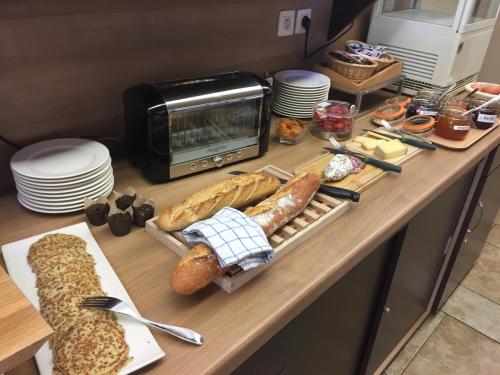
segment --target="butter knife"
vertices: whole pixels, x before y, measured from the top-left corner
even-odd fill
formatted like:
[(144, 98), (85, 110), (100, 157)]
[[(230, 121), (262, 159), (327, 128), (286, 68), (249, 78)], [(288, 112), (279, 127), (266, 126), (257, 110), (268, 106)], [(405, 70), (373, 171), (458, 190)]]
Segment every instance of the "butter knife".
[(401, 173), (402, 168), (398, 165), (393, 164), (377, 159), (373, 158), (361, 153), (354, 152), (349, 150), (343, 146), (331, 136), (329, 139), (333, 146), (333, 148), (329, 147), (324, 147), (322, 148), (332, 153), (339, 154), (345, 154), (354, 156), (358, 158), (366, 164), (369, 164), (387, 171), (393, 171), (391, 172)]
[[(360, 198), (360, 193), (350, 190), (342, 188), (335, 187), (323, 184), (321, 184), (318, 192), (334, 197), (344, 199), (348, 199), (354, 202), (358, 202)], [(234, 175), (238, 175), (243, 174), (248, 172), (234, 170), (227, 173)], [(282, 178), (278, 178), (281, 184), (285, 184), (289, 181)]]

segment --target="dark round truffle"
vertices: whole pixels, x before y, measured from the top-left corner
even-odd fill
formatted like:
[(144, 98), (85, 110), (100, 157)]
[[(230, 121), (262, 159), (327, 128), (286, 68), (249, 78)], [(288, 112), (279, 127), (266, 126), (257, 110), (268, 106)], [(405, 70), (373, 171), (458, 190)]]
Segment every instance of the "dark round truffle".
[(109, 205), (106, 203), (96, 203), (91, 205), (85, 209), (85, 213), (90, 223), (95, 226), (100, 226), (106, 223), (106, 217), (110, 209)]
[(142, 204), (141, 206), (137, 207), (133, 207), (133, 212), (134, 220), (135, 224), (139, 227), (145, 227), (145, 222), (150, 219), (154, 216), (154, 208), (152, 205), (148, 204)]
[(124, 195), (119, 198), (115, 200), (116, 205), (119, 209), (124, 211), (125, 210), (132, 205), (136, 197), (135, 193), (134, 196), (126, 195)]
[(124, 236), (130, 232), (132, 223), (132, 219), (129, 214), (125, 212), (126, 213), (118, 213), (108, 216), (107, 217), (107, 221), (110, 229), (112, 233), (116, 236)]

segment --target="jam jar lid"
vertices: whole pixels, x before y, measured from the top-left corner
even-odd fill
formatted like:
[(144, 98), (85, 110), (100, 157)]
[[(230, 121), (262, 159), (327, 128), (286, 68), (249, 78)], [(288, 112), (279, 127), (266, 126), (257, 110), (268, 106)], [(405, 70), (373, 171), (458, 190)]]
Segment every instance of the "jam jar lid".
[(403, 128), (409, 132), (418, 133), (424, 133), (433, 129), (436, 121), (432, 116), (424, 115), (416, 115), (405, 119), (403, 124)]
[(398, 96), (385, 100), (385, 104), (397, 104), (401, 106), (405, 106), (409, 104), (411, 101), (411, 97), (409, 97), (401, 95), (402, 96)]
[(380, 107), (375, 110), (374, 116), (379, 119), (383, 119), (391, 121), (394, 120), (401, 118), (404, 114), (405, 112), (405, 108), (398, 104), (387, 104)]

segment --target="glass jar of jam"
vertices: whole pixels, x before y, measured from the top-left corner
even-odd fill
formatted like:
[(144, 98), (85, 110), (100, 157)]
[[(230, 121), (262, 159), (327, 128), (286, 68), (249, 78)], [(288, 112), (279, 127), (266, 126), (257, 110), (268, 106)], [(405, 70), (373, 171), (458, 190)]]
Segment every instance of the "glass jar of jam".
[[(474, 113), (473, 121), (475, 126), (479, 129), (488, 129), (496, 123), (497, 119), (497, 106), (496, 102), (482, 108)], [(484, 104), (487, 100), (477, 98), (473, 98), (469, 100), (470, 108), (474, 108)]]
[(435, 90), (420, 90), (416, 94), (407, 108), (406, 117), (407, 118), (417, 115), (425, 115), (434, 117), (436, 120), (442, 105), (441, 101), (438, 100), (441, 94), (441, 91)]
[(444, 106), (443, 104), (443, 109), (454, 109), (465, 110), (465, 111), (469, 109), (469, 105), (467, 100), (463, 98), (458, 97), (454, 97), (445, 101)]
[(434, 130), (435, 134), (441, 137), (453, 140), (463, 140), (466, 136), (469, 131), (472, 124), (472, 115), (463, 115), (467, 111), (463, 110), (450, 108), (451, 109), (446, 109), (441, 112), (435, 126)]
[(385, 104), (389, 105), (396, 104), (402, 107), (404, 107), (406, 108), (409, 103), (410, 105), (411, 99), (412, 98), (405, 96), (395, 96), (397, 97), (390, 98), (386, 100), (385, 99)]

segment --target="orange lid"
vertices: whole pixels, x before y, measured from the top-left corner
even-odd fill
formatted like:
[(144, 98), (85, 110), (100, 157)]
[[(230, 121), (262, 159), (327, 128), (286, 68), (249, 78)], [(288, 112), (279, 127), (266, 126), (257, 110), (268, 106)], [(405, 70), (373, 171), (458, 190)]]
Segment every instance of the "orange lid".
[(405, 109), (399, 105), (397, 104), (389, 104), (380, 107), (375, 110), (374, 116), (379, 119), (383, 119), (391, 121), (394, 120), (401, 118), (404, 114), (405, 113)]
[(434, 127), (435, 121), (434, 117), (423, 115), (416, 115), (406, 119), (403, 123), (403, 129), (414, 132), (424, 132), (430, 130)]

